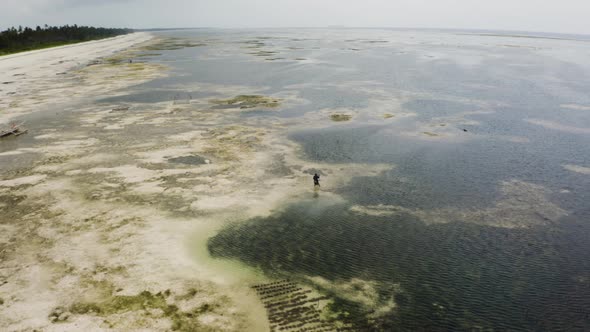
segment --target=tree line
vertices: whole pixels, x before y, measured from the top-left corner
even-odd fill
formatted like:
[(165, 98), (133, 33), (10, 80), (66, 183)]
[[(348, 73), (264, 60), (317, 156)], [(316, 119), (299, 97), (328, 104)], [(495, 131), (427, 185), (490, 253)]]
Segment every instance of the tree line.
[(61, 45), (99, 39), (117, 36), (133, 32), (131, 29), (107, 28), (71, 25), (57, 26), (50, 26), (46, 25), (43, 27), (38, 26), (34, 29), (20, 26), (17, 28), (13, 27), (0, 32), (0, 55)]

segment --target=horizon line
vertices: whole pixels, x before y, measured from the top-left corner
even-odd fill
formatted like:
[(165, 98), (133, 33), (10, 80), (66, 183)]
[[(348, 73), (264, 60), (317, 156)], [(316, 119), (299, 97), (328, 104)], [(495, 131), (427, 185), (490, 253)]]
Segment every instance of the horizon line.
[(357, 26), (335, 25), (328, 25), (326, 26), (295, 26), (273, 27), (269, 26), (265, 27), (218, 27), (212, 26), (190, 27), (167, 27), (145, 28), (129, 28), (133, 30), (150, 30), (154, 31), (163, 30), (180, 30), (203, 29), (237, 30), (273, 29), (384, 29), (407, 30), (420, 30), (443, 31), (462, 31), (485, 32), (519, 33), (528, 34), (548, 34), (570, 36), (582, 36), (590, 38), (590, 33), (557, 32), (534, 30), (518, 30), (500, 29), (478, 28), (443, 28), (421, 27), (404, 27), (382, 26)]

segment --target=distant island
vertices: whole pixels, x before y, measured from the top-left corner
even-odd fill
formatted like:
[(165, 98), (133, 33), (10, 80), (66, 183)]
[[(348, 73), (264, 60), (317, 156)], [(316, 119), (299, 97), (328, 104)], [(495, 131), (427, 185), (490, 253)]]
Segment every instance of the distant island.
[(112, 37), (133, 32), (132, 29), (90, 27), (88, 26), (66, 25), (59, 27), (46, 25), (43, 27), (38, 26), (34, 29), (20, 26), (17, 28), (13, 27), (1, 32), (0, 33), (0, 56), (8, 54), (69, 44)]

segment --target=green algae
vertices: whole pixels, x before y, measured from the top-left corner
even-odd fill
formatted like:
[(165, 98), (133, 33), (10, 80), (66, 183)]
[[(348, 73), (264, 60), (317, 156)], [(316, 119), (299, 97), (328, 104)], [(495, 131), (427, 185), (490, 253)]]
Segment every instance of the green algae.
[(211, 100), (211, 103), (221, 105), (239, 106), (239, 108), (244, 109), (259, 107), (270, 108), (277, 108), (280, 104), (280, 99), (276, 99), (260, 95), (240, 95), (233, 98), (227, 99), (221, 99)]
[[(134, 311), (139, 311), (148, 316), (155, 310), (160, 310), (162, 316), (170, 319), (172, 330), (179, 331), (193, 331), (204, 328), (198, 322), (198, 316), (211, 312), (219, 308), (219, 305), (206, 303), (191, 309), (183, 311), (175, 304), (171, 304), (171, 293), (169, 289), (163, 292), (153, 293), (147, 290), (135, 295), (120, 295), (108, 296), (100, 301), (83, 301), (72, 304), (68, 309), (72, 314), (84, 315), (88, 314), (105, 317), (111, 315)], [(189, 300), (196, 296), (198, 291), (192, 287), (187, 293), (176, 297), (176, 300)]]
[(347, 121), (351, 120), (352, 116), (348, 114), (341, 114), (337, 113), (335, 114), (331, 114), (330, 117), (331, 120), (336, 122), (340, 122)]
[(163, 54), (160, 53), (142, 53), (144, 54), (139, 54), (135, 56), (137, 57), (146, 57), (159, 56)]
[(391, 118), (395, 116), (392, 114), (387, 113), (383, 115), (384, 116), (382, 117), (386, 119)]
[(431, 137), (435, 137), (440, 136), (440, 135), (430, 132), (423, 132), (423, 134), (424, 134)]
[(169, 308), (163, 295), (161, 294), (155, 295), (148, 291), (144, 291), (134, 296), (126, 296), (118, 295), (101, 302), (80, 302), (72, 304), (69, 309), (73, 314), (87, 314), (91, 313), (101, 315), (108, 315), (130, 311), (145, 310), (143, 309), (153, 308), (166, 309), (165, 312), (176, 311)]
[(203, 43), (194, 42), (189, 40), (178, 38), (169, 38), (165, 39), (162, 39), (154, 43), (142, 47), (141, 50), (146, 51), (151, 51), (172, 50), (177, 50), (194, 47), (207, 46), (207, 44)]
[(142, 71), (146, 69), (148, 67), (145, 64), (141, 63), (130, 63), (129, 66), (130, 67), (129, 69), (133, 71)]

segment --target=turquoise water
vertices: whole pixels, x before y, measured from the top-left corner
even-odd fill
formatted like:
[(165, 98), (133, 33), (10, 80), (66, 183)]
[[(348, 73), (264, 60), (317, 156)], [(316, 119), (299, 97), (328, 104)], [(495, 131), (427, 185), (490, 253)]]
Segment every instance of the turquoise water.
[[(291, 93), (306, 101), (272, 112), (246, 112), (243, 117), (301, 118), (323, 109), (349, 109), (355, 114), (349, 123), (323, 123), (322, 128), (289, 130), (284, 135), (302, 146), (304, 160), (343, 164), (388, 164), (393, 168), (376, 176), (358, 176), (334, 190), (345, 202), (331, 203), (320, 194), (308, 200), (285, 202), (286, 208), (269, 217), (232, 224), (207, 242), (212, 257), (238, 259), (273, 276), (308, 283), (330, 294), (335, 299), (334, 310), (358, 330), (490, 330), (555, 331), (590, 330), (590, 204), (590, 175), (564, 167), (568, 165), (590, 168), (590, 65), (586, 60), (590, 52), (589, 41), (473, 35), (449, 32), (386, 30), (287, 29), (283, 30), (202, 30), (164, 32), (160, 35), (198, 40), (208, 46), (157, 52), (161, 54), (147, 59), (172, 66), (174, 75), (139, 86), (136, 92), (103, 102), (156, 102), (173, 100), (179, 94), (198, 98), (222, 95), (196, 87), (200, 84), (254, 87), (263, 94)], [(309, 281), (317, 276), (335, 284), (358, 279), (372, 282), (378, 295), (374, 306), (361, 305), (326, 286)], [(393, 214), (366, 214), (355, 212), (354, 207), (394, 207), (400, 212)], [(375, 315), (390, 299), (396, 304), (394, 309)], [(260, 50), (272, 52), (262, 58), (249, 53)], [(395, 114), (393, 120), (383, 120), (383, 113)], [(432, 216), (439, 214), (444, 222), (432, 222)]]

